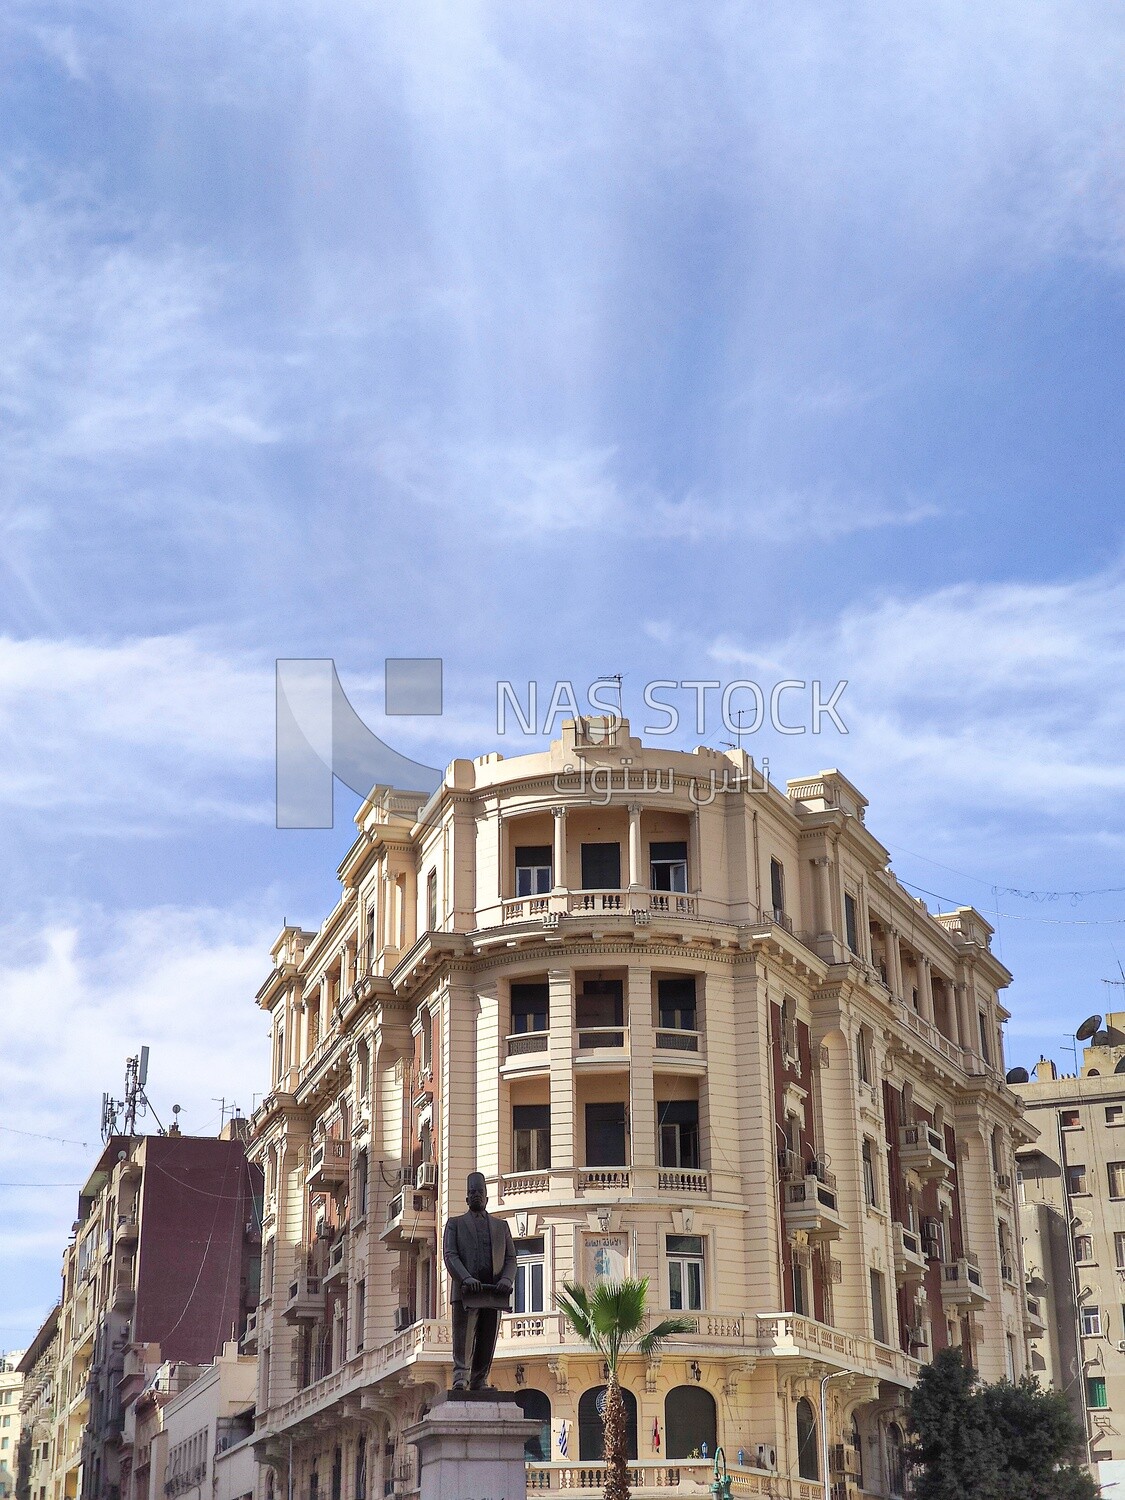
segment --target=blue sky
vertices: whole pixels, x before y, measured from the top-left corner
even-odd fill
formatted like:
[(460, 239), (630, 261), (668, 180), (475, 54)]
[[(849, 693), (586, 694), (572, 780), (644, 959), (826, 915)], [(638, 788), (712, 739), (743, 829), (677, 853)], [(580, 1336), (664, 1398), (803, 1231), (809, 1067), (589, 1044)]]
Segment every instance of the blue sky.
[[(777, 779), (839, 765), (871, 798), (870, 826), (914, 885), (999, 915), (997, 948), (1014, 972), (1010, 1059), (1029, 1063), (1105, 999), (1125, 946), (1125, 892), (1049, 901), (995, 891), (1088, 891), (1121, 886), (1125, 635), (1121, 452), (1125, 32), (1110, 4), (876, 5), (411, 3), (11, 0), (0, 16), (0, 830), (0, 1182), (77, 1184), (96, 1149), (100, 1092), (119, 1088), (125, 1055), (149, 1042), (156, 1109), (182, 1103), (185, 1129), (215, 1129), (222, 1096), (248, 1109), (265, 1076), (264, 1026), (251, 1001), (282, 919), (316, 924), (327, 910), (355, 799), (341, 793), (334, 832), (279, 833), (273, 826), (272, 675), (276, 656), (333, 656), (355, 704), (403, 750), (433, 764), (495, 747), (495, 680), (588, 681), (618, 671), (635, 726), (648, 678), (846, 678), (844, 735), (756, 738)], [(0, 1348), (25, 1343), (52, 1299), (74, 1190), (0, 1187)], [(383, 657), (441, 655), (448, 711), (439, 719), (381, 721)]]

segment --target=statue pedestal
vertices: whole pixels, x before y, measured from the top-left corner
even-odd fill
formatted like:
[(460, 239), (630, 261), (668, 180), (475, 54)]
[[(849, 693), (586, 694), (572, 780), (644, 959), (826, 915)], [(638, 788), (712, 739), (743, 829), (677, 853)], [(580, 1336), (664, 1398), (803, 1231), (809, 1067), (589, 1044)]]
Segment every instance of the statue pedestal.
[(541, 1423), (526, 1418), (507, 1392), (484, 1391), (480, 1392), (450, 1392), (419, 1423), (406, 1430), (404, 1438), (418, 1447), (420, 1459), (420, 1500), (526, 1500), (525, 1440), (540, 1431)]

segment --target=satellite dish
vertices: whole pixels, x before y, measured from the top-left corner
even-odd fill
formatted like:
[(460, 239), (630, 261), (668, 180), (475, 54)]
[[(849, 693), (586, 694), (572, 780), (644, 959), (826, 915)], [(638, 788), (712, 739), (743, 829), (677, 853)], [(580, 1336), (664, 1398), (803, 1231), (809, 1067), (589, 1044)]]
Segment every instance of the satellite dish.
[(1014, 1067), (1006, 1073), (1005, 1081), (1009, 1084), (1020, 1084), (1029, 1082), (1029, 1074), (1027, 1069), (1022, 1067)]
[(1111, 1026), (1106, 1026), (1104, 1030), (1108, 1040), (1108, 1044), (1115, 1047), (1125, 1045), (1125, 1034), (1119, 1028)]
[(1082, 1022), (1075, 1034), (1076, 1039), (1086, 1041), (1094, 1036), (1101, 1024), (1102, 1018), (1101, 1014), (1093, 1014)]
[(1099, 1030), (1094, 1033), (1093, 1042), (1094, 1047), (1106, 1047), (1110, 1045), (1110, 1033), (1105, 1030)]

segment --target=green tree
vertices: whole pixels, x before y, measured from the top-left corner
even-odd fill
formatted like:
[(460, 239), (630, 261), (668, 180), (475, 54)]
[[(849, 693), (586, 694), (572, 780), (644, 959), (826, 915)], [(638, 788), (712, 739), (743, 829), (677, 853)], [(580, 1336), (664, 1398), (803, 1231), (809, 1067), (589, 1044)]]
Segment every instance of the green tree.
[(946, 1349), (922, 1373), (911, 1396), (909, 1414), (917, 1500), (1096, 1500), (1097, 1486), (1077, 1462), (1083, 1446), (1083, 1435), (1062, 1393), (1042, 1390), (1033, 1378), (980, 1386), (975, 1370), (963, 1363), (959, 1350)]
[(620, 1384), (621, 1365), (626, 1356), (633, 1353), (648, 1359), (657, 1353), (669, 1335), (694, 1331), (695, 1324), (689, 1319), (669, 1317), (645, 1331), (648, 1279), (625, 1279), (619, 1282), (598, 1282), (591, 1293), (580, 1283), (566, 1282), (556, 1296), (558, 1306), (575, 1332), (604, 1362), (607, 1372), (603, 1419), (606, 1474), (604, 1500), (630, 1500), (626, 1412)]

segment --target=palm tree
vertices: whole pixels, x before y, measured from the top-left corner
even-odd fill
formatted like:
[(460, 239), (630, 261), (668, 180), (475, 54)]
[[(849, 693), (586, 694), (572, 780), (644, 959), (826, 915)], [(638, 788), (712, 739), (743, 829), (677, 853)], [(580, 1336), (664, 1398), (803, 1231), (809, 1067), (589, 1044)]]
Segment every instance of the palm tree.
[(566, 1282), (556, 1296), (558, 1306), (577, 1335), (603, 1359), (607, 1374), (603, 1421), (606, 1472), (604, 1500), (630, 1500), (625, 1406), (620, 1385), (620, 1363), (630, 1353), (651, 1359), (671, 1334), (695, 1331), (692, 1320), (675, 1317), (666, 1318), (644, 1333), (648, 1280), (626, 1278), (619, 1282), (598, 1281), (591, 1293), (580, 1283)]

